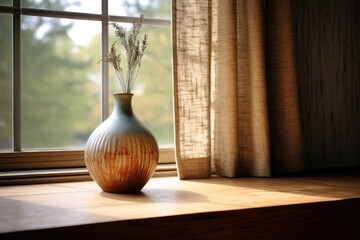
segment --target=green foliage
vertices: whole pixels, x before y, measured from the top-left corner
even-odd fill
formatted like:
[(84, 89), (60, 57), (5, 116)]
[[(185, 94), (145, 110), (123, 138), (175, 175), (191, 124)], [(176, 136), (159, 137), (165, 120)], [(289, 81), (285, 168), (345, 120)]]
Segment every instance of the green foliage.
[[(99, 123), (101, 114), (100, 94), (101, 90), (100, 67), (97, 62), (100, 57), (100, 36), (95, 36), (93, 40), (86, 46), (75, 49), (73, 41), (69, 36), (69, 31), (72, 27), (71, 23), (65, 26), (59, 19), (53, 18), (22, 16), (21, 47), (21, 109), (22, 143), (24, 148), (59, 148), (77, 146), (83, 146), (87, 138)], [(170, 28), (143, 25), (143, 32), (149, 34), (149, 46), (143, 58), (141, 69), (134, 87), (135, 95), (133, 99), (134, 111), (140, 119), (155, 135), (160, 145), (173, 143), (171, 60)], [(0, 14), (0, 128), (0, 149), (11, 149), (12, 119), (12, 38), (11, 14)], [(147, 17), (156, 15), (169, 17), (168, 9), (164, 10), (157, 4), (164, 1), (168, 5), (170, 0), (148, 0), (150, 6), (146, 7), (140, 4), (141, 1), (135, 1), (125, 0), (124, 6), (134, 5), (128, 8), (128, 14), (133, 14), (137, 16), (142, 12)], [(60, 10), (68, 6), (68, 2), (64, 0), (55, 0), (33, 1), (20, 1), (28, 7), (44, 8)], [(110, 81), (111, 89), (115, 89), (113, 72), (110, 68)], [(115, 40), (112, 36), (111, 43)]]
[(1, 41), (0, 48), (0, 149), (11, 149), (12, 119), (12, 80), (12, 50), (11, 32), (12, 34), (11, 25), (12, 15), (0, 14), (0, 43)]
[[(95, 103), (92, 91), (85, 91), (91, 83), (88, 79), (87, 70), (91, 63), (91, 59), (85, 59), (79, 54), (74, 54), (72, 40), (67, 34), (73, 25), (63, 25), (58, 18), (50, 18), (22, 16), (21, 47), (21, 139), (23, 148), (58, 148), (70, 146), (83, 145), (84, 134), (86, 138), (99, 121), (99, 119), (92, 120), (90, 125), (88, 119), (90, 110)], [(11, 15), (1, 14), (0, 28), (3, 34), (0, 35), (0, 41), (5, 44), (0, 44), (1, 57), (0, 62), (0, 131), (0, 149), (7, 149), (11, 148), (12, 118), (12, 97), (11, 93), (12, 85), (12, 46)], [(57, 0), (40, 2), (30, 1), (21, 2), (25, 7), (48, 8), (62, 8), (66, 5), (66, 1)], [(10, 19), (6, 21), (1, 21), (9, 15)]]
[(12, 0), (1, 0), (0, 2), (0, 6), (12, 6)]
[[(171, 31), (170, 27), (159, 27), (144, 25), (142, 30), (143, 34), (148, 34), (148, 47), (142, 61), (142, 65), (133, 90), (135, 94), (133, 101), (134, 110), (136, 114), (145, 125), (154, 133), (157, 140), (160, 145), (172, 145), (174, 137), (173, 124), (172, 87), (171, 42)], [(163, 17), (170, 18), (170, 0), (149, 0), (147, 5), (142, 5), (144, 1), (136, 0), (125, 0), (123, 5), (126, 10), (128, 15), (137, 16), (143, 13), (145, 17)], [(110, 81), (111, 85), (117, 81), (111, 68), (110, 75)], [(113, 34), (110, 27), (110, 43), (117, 40)], [(112, 92), (116, 92), (117, 86), (111, 86)], [(112, 104), (112, 95), (109, 100)]]
[(137, 82), (144, 92), (144, 95), (139, 95), (134, 98), (134, 108), (146, 126), (148, 126), (155, 134), (160, 144), (173, 144), (173, 128), (172, 93), (171, 60), (170, 62), (171, 56), (170, 28), (160, 27), (146, 27), (143, 31), (149, 34), (149, 48), (147, 53), (144, 57), (142, 68), (139, 74)]
[[(22, 139), (23, 147), (28, 148), (40, 148), (63, 147), (77, 143), (77, 136), (85, 134), (77, 127), (79, 121), (87, 122), (87, 109), (91, 108), (93, 102), (89, 92), (85, 91), (86, 87), (90, 83), (87, 79), (87, 69), (90, 64), (90, 60), (82, 59), (72, 52), (73, 41), (69, 38), (68, 33), (71, 26), (65, 26), (61, 24), (59, 19), (49, 19), (33, 17), (23, 17), (24, 22), (31, 23), (32, 26), (24, 27), (22, 33), (22, 43), (21, 47), (22, 57), (22, 130)], [(48, 25), (48, 30), (41, 39), (36, 37), (37, 30), (44, 24)]]
[[(142, 14), (147, 17), (158, 17), (169, 18), (171, 17), (170, 4), (171, 0), (150, 0), (146, 1), (136, 0), (124, 0), (122, 6), (120, 6), (127, 10), (126, 11), (129, 16), (137, 16), (141, 14)], [(143, 3), (145, 2), (146, 4)]]

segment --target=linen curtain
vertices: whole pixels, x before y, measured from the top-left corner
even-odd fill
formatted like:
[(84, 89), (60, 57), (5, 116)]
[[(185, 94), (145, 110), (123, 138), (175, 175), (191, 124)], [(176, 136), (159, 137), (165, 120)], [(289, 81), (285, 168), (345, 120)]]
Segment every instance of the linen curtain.
[(173, 62), (176, 158), (179, 178), (182, 179), (210, 177), (212, 173), (229, 177), (251, 176), (268, 177), (273, 174), (297, 171), (302, 170), (302, 143), (299, 113), (291, 18), (290, 3), (285, 0), (173, 0), (172, 4), (173, 32)]

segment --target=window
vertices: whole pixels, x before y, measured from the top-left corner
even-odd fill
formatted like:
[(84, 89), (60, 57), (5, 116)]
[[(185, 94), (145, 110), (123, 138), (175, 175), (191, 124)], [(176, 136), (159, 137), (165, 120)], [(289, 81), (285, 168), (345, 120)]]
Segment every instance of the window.
[(170, 0), (55, 0), (51, 1), (35, 0), (1, 0), (0, 5), (0, 55), (0, 171), (13, 170), (76, 167), (83, 167), (83, 148), (89, 135), (101, 121), (107, 118), (112, 109), (112, 92), (115, 92), (118, 86), (113, 70), (106, 65), (97, 64), (112, 43), (116, 41), (113, 30), (108, 22), (117, 22), (122, 25), (131, 25), (142, 13), (145, 17), (142, 33), (149, 34), (149, 42), (142, 63), (142, 67), (133, 90), (136, 96), (133, 101), (134, 112), (154, 134), (160, 146), (160, 162), (174, 162), (171, 63), (171, 25)]

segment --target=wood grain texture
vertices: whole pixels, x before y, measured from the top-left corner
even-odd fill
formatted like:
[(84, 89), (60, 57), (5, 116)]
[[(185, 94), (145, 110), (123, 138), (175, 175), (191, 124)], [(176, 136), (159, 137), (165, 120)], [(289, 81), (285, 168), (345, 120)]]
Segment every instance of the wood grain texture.
[(259, 208), (236, 211), (214, 212), (155, 218), (126, 221), (120, 221), (71, 227), (49, 229), (27, 232), (12, 233), (5, 235), (3, 239), (93, 239), (132, 239), (136, 240), (143, 239), (177, 239), (181, 240), (202, 239), (229, 239), (290, 240), (313, 240), (330, 239), (355, 240), (360, 238), (360, 231), (357, 227), (360, 199), (350, 199), (341, 201), (295, 205), (290, 205), (283, 207)]
[(244, 178), (240, 179), (215, 177), (208, 179), (180, 181), (175, 177), (152, 178), (140, 194), (114, 194), (102, 192), (95, 182), (86, 182), (0, 187), (0, 239), (225, 239), (359, 239), (360, 231), (358, 226), (360, 213), (360, 175), (358, 171), (350, 174), (326, 174), (287, 178)]
[(314, 0), (310, 1), (292, 0), (292, 7), (296, 45), (296, 55), (301, 117), (304, 142), (306, 165), (310, 168), (318, 168), (360, 165), (360, 30), (360, 1), (356, 0), (341, 1), (337, 0)]

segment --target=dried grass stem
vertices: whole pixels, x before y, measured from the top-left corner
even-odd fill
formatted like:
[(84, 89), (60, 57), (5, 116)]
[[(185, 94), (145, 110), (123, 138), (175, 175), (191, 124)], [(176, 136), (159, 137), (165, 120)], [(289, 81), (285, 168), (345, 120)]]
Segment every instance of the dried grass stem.
[(124, 47), (126, 55), (127, 61), (127, 66), (126, 77), (124, 76), (124, 72), (121, 66), (121, 55), (117, 53), (116, 47), (115, 46), (116, 42), (113, 43), (111, 47), (110, 52), (103, 57), (99, 62), (103, 61), (112, 65), (115, 71), (121, 87), (123, 93), (130, 93), (133, 87), (137, 77), (139, 71), (141, 66), (141, 61), (145, 50), (147, 46), (148, 37), (146, 33), (141, 43), (138, 39), (138, 35), (140, 32), (144, 18), (142, 14), (139, 20), (133, 23), (132, 29), (127, 38), (127, 33), (124, 27), (120, 26), (116, 23), (111, 23), (115, 30), (115, 34), (120, 40), (121, 45)]

